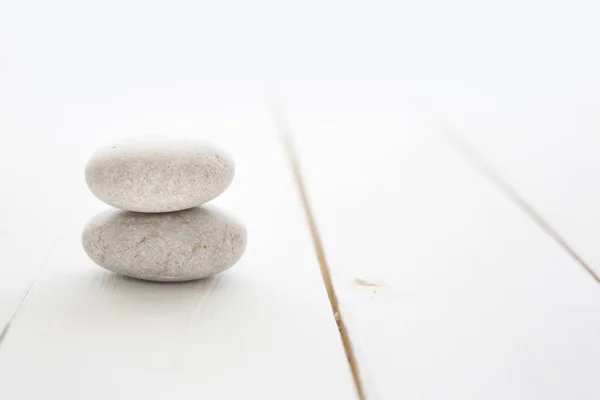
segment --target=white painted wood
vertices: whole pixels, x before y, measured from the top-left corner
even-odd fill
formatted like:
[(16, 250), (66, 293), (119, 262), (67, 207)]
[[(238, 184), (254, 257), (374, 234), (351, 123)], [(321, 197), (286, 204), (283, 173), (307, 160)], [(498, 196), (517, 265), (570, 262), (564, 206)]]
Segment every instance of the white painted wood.
[[(565, 106), (562, 110), (555, 106), (546, 110), (542, 119), (539, 112), (517, 116), (505, 109), (499, 110), (485, 121), (477, 120), (466, 120), (462, 117), (447, 117), (448, 121), (456, 120), (454, 134), (466, 140), (487, 166), (493, 170), (521, 196), (584, 261), (596, 274), (600, 274), (600, 228), (600, 184), (598, 180), (600, 173), (600, 159), (598, 155), (600, 140), (597, 134), (600, 124), (596, 117), (598, 109), (572, 106), (572, 113), (564, 112), (569, 109)], [(495, 129), (483, 128), (493, 124)]]
[[(267, 114), (260, 116), (202, 115), (154, 116), (157, 118), (95, 124), (62, 133), (45, 150), (60, 156), (63, 167), (50, 163), (47, 170), (38, 171), (42, 180), (54, 178), (55, 188), (65, 188), (65, 194), (55, 194), (60, 200), (49, 200), (55, 212), (46, 214), (41, 223), (52, 228), (51, 237), (61, 237), (53, 246), (47, 262), (20, 309), (0, 347), (0, 398), (17, 400), (51, 398), (72, 399), (198, 399), (264, 398), (269, 399), (311, 399), (354, 398), (355, 392), (345, 356), (321, 279), (302, 212), (284, 156)], [(167, 129), (183, 134), (207, 133), (203, 137), (220, 144), (234, 155), (238, 167), (235, 179), (229, 190), (215, 201), (240, 216), (248, 226), (248, 247), (241, 261), (232, 269), (213, 279), (193, 283), (159, 284), (123, 278), (103, 270), (85, 256), (80, 243), (80, 233), (87, 216), (105, 207), (86, 190), (83, 174), (86, 156), (98, 145), (113, 138), (150, 130), (154, 132)], [(3, 265), (3, 279), (10, 280), (14, 267)], [(32, 184), (25, 197), (38, 188)], [(15, 239), (22, 249), (27, 242)], [(69, 150), (60, 150), (65, 143), (70, 143)]]
[(11, 234), (7, 232), (0, 235), (0, 252), (3, 260), (0, 266), (0, 335), (4, 330), (6, 326), (17, 311), (32, 282), (42, 268), (48, 257), (48, 244), (45, 236), (33, 233), (29, 235), (19, 234)]
[[(448, 51), (462, 56), (455, 58), (456, 69), (453, 79), (430, 88), (425, 98), (431, 115), (455, 135), (467, 140), (484, 161), (507, 182), (596, 273), (600, 275), (600, 253), (598, 244), (600, 239), (600, 187), (597, 183), (600, 172), (599, 150), (600, 108), (600, 54), (589, 49), (596, 47), (596, 38), (600, 36), (600, 25), (595, 22), (600, 12), (600, 3), (587, 1), (575, 1), (567, 6), (561, 2), (552, 3), (528, 0), (503, 4), (503, 17), (497, 17), (477, 31), (476, 41), (487, 44), (481, 52), (472, 50), (472, 43), (454, 39)], [(444, 18), (466, 29), (473, 28), (483, 13), (461, 13), (459, 9), (469, 2), (458, 1)], [(512, 27), (507, 30), (497, 28), (496, 22)], [(447, 37), (455, 38), (456, 31)], [(420, 85), (422, 95), (425, 87)]]
[[(246, 108), (260, 87), (255, 81), (294, 77), (291, 86), (320, 92), (308, 100), (319, 105), (366, 100), (393, 113), (393, 97), (410, 92), (455, 116), (464, 112), (487, 120), (484, 129), (494, 129), (498, 120), (484, 115), (500, 101), (518, 103), (526, 114), (531, 96), (569, 98), (598, 90), (597, 4), (586, 0), (568, 3), (523, 0), (498, 3), (465, 1), (378, 2), (366, 7), (332, 1), (305, 2), (296, 6), (270, 1), (203, 2), (179, 1), (169, 5), (135, 0), (107, 0), (100, 4), (67, 0), (6, 1), (0, 12), (0, 147), (2, 224), (9, 234), (39, 232), (63, 235), (51, 259), (0, 351), (0, 397), (21, 398), (40, 389), (64, 397), (126, 397), (125, 382), (142, 383), (144, 373), (152, 383), (135, 388), (159, 396), (173, 381), (156, 366), (171, 355), (167, 346), (158, 349), (148, 361), (134, 358), (155, 343), (140, 341), (127, 311), (149, 301), (180, 308), (171, 318), (180, 326), (194, 305), (187, 303), (191, 294), (183, 293), (181, 303), (173, 301), (176, 294), (132, 287), (130, 281), (98, 282), (109, 275), (92, 276), (94, 270), (75, 245), (81, 224), (101, 207), (89, 200), (79, 169), (88, 153), (114, 135), (106, 120), (123, 130), (123, 117), (140, 116), (131, 126), (154, 125), (153, 115), (162, 112), (163, 133), (196, 127), (220, 137), (222, 121), (239, 121), (234, 131), (261, 135), (240, 120), (237, 107)], [(339, 116), (348, 126), (323, 128), (323, 138), (311, 139), (304, 160), (317, 159), (311, 178), (314, 195), (330, 196), (316, 206), (330, 248), (335, 240), (339, 249), (331, 254), (333, 266), (368, 265), (372, 278), (350, 271), (337, 289), (358, 297), (342, 296), (363, 323), (359, 349), (371, 397), (389, 398), (405, 391), (417, 398), (457, 396), (526, 398), (565, 394), (567, 398), (589, 396), (596, 349), (590, 344), (597, 301), (587, 280), (573, 271), (573, 264), (481, 179), (458, 161), (435, 167), (421, 160), (437, 159), (429, 144), (411, 145), (400, 160), (390, 144), (388, 125), (377, 115), (358, 126), (352, 113)], [(286, 300), (315, 301), (314, 308), (326, 314), (323, 300), (314, 295), (316, 276), (307, 268), (299, 276), (280, 265), (313, 266), (309, 251), (296, 254), (298, 237), (290, 237), (288, 202), (258, 203), (280, 189), (253, 183), (283, 172), (282, 162), (251, 168), (253, 175), (230, 205), (263, 234), (251, 254), (230, 274), (263, 283), (278, 296), (232, 290), (252, 310), (275, 306), (252, 320), (266, 322), (278, 341), (281, 333), (323, 340), (297, 349), (301, 361), (288, 368), (288, 353), (274, 350), (263, 363), (246, 368), (229, 354), (195, 394), (210, 398), (229, 370), (228, 390), (237, 395), (304, 394), (343, 398), (343, 394), (317, 387), (316, 376), (323, 376), (322, 385), (343, 385), (322, 371), (341, 375), (327, 350), (333, 330), (307, 327), (316, 310)], [(189, 322), (194, 333), (216, 322), (233, 327), (221, 312), (239, 309), (216, 301)], [(261, 140), (230, 136), (232, 144), (255, 162), (264, 156)], [(111, 344), (124, 337), (136, 343), (122, 364), (110, 358)], [(355, 294), (354, 279), (381, 279), (395, 290), (362, 288)], [(386, 164), (380, 171), (372, 153), (354, 156), (362, 141), (380, 150)], [(155, 328), (155, 307), (134, 315), (140, 329)], [(263, 341), (241, 354), (261, 359), (269, 334), (257, 334)], [(186, 353), (181, 368), (210, 349), (206, 341)], [(217, 123), (189, 122), (191, 114), (209, 118), (216, 108), (223, 116)], [(389, 219), (400, 240), (380, 245)], [(121, 321), (119, 334), (90, 329)], [(260, 386), (249, 374), (284, 379)], [(76, 374), (70, 387), (61, 387), (67, 372)], [(2, 363), (5, 353), (18, 362), (18, 368)], [(326, 153), (340, 169), (319, 160)], [(219, 280), (212, 294), (228, 291)], [(288, 308), (307, 311), (290, 317)], [(104, 311), (98, 319), (85, 309)], [(246, 330), (229, 333), (247, 339)], [(10, 295), (18, 305), (22, 291)], [(269, 226), (263, 226), (265, 215), (273, 216)], [(364, 135), (345, 137), (344, 132), (359, 132)], [(93, 137), (89, 132), (94, 125), (101, 126)], [(15, 287), (28, 287), (28, 277)], [(495, 206), (500, 214), (487, 215)], [(189, 344), (188, 336), (176, 343)]]
[(596, 373), (600, 367), (600, 286), (512, 202), (471, 165), (432, 131), (427, 121), (398, 107), (394, 112), (339, 109), (337, 114), (324, 107), (321, 113), (304, 111), (291, 114), (306, 182), (340, 302), (340, 306), (356, 352), (368, 399), (597, 399), (600, 388)]

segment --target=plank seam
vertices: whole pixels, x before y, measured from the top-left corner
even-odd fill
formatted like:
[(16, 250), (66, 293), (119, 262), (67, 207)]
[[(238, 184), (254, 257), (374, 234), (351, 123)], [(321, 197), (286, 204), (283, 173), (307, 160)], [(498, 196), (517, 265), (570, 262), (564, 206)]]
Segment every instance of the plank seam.
[(21, 310), (34, 285), (40, 277), (43, 270), (48, 262), (50, 256), (51, 250), (54, 246), (50, 246), (49, 250), (47, 251), (46, 256), (34, 277), (21, 298), (18, 305), (3, 329), (0, 333), (0, 347), (6, 338), (11, 325), (14, 321)]
[(495, 186), (512, 201), (565, 251), (573, 259), (581, 266), (600, 284), (600, 277), (591, 267), (543, 217), (518, 193), (516, 189), (507, 182), (477, 151), (467, 140), (454, 133), (451, 129), (445, 129), (444, 134), (451, 146), (473, 166), (491, 183)]
[(38, 279), (41, 273), (41, 268), (21, 298), (19, 303), (16, 309), (12, 315), (4, 328), (0, 334), (0, 346), (5, 339), (11, 326), (11, 325), (22, 308), (24, 303), (28, 296), (33, 286)]
[(325, 287), (335, 321), (339, 331), (340, 336), (351, 372), (357, 394), (359, 400), (366, 400), (358, 364), (355, 355), (348, 330), (344, 322), (336, 292), (333, 283), (322, 240), (319, 233), (314, 216), (305, 185), (297, 153), (296, 147), (293, 141), (293, 134), (288, 122), (283, 116), (281, 112), (273, 111), (273, 117), (279, 134), (282, 140), (283, 144), (288, 160), (303, 207), (308, 224), (314, 248), (320, 268), (322, 279)]

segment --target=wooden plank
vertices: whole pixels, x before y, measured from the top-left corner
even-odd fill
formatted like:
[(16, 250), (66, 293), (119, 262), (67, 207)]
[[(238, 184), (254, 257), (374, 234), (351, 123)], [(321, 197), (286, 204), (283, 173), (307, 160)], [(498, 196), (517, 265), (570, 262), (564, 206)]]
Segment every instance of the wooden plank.
[(596, 399), (600, 390), (600, 384), (594, 376), (600, 365), (600, 287), (576, 262), (509, 199), (433, 132), (429, 123), (407, 111), (384, 112), (353, 109), (330, 114), (324, 105), (321, 113), (304, 108), (291, 115), (307, 188), (339, 299), (341, 311), (350, 336), (368, 399), (532, 399)]
[[(165, 399), (227, 399), (236, 398), (311, 399), (354, 398), (355, 392), (335, 322), (327, 299), (302, 213), (284, 157), (269, 119), (264, 112), (260, 117), (221, 115), (159, 117), (155, 120), (121, 121), (91, 129), (62, 132), (62, 141), (72, 140), (74, 148), (90, 150), (111, 138), (143, 131), (168, 129), (182, 134), (203, 132), (233, 153), (237, 162), (237, 175), (231, 188), (215, 202), (239, 215), (247, 224), (249, 235), (248, 249), (238, 266), (215, 278), (193, 283), (164, 285), (123, 278), (102, 270), (86, 257), (80, 246), (81, 214), (105, 208), (86, 191), (82, 175), (79, 180), (65, 182), (58, 176), (58, 186), (77, 185), (69, 193), (75, 197), (70, 200), (71, 214), (63, 215), (63, 223), (54, 227), (61, 239), (54, 245), (47, 263), (12, 324), (0, 348), (0, 398), (20, 400), (59, 397), (65, 399)], [(60, 153), (63, 162), (72, 169), (83, 170), (82, 156), (65, 150)]]

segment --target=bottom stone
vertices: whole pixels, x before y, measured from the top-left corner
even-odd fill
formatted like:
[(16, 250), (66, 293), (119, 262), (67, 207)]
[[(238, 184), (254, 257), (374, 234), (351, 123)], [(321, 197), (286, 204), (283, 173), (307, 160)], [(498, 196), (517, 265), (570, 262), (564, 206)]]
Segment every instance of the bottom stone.
[(136, 278), (153, 281), (184, 281), (200, 279), (219, 273), (233, 266), (243, 254), (246, 244), (246, 230), (243, 224), (234, 217), (212, 205), (205, 205), (181, 211), (165, 213), (139, 213), (112, 209), (94, 216), (86, 225), (82, 235), (83, 247), (90, 258), (101, 267), (117, 273)]

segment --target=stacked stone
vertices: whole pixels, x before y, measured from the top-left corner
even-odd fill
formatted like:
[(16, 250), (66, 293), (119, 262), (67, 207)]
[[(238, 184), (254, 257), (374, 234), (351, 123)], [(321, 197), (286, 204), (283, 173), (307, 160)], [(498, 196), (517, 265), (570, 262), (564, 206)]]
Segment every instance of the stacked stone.
[(246, 229), (240, 221), (216, 206), (203, 204), (222, 194), (232, 181), (234, 174), (234, 163), (228, 155), (217, 147), (197, 140), (154, 137), (127, 140), (98, 150), (89, 160), (85, 172), (87, 186), (97, 198), (116, 209), (111, 209), (92, 218), (85, 226), (82, 237), (83, 247), (90, 258), (101, 267), (126, 276), (153, 281), (186, 281), (204, 278), (221, 272), (233, 266), (243, 254), (246, 244)]

